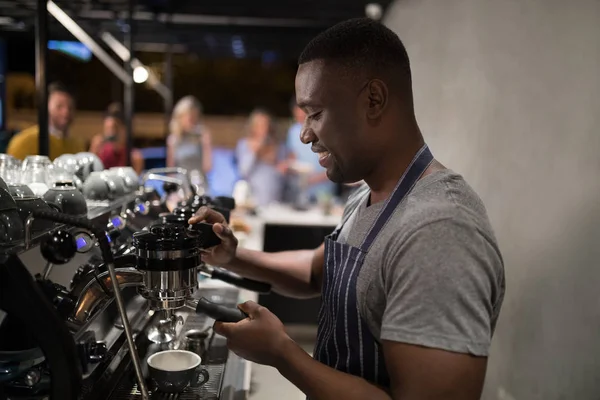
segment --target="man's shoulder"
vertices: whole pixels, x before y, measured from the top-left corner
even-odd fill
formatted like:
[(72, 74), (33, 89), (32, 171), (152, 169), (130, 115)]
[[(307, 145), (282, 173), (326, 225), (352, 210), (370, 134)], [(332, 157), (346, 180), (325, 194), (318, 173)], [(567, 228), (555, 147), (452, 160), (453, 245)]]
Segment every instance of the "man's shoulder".
[(13, 136), (13, 140), (24, 140), (28, 139), (33, 136), (37, 136), (39, 133), (39, 127), (36, 125), (23, 129), (15, 135)]
[(423, 229), (443, 230), (450, 234), (455, 230), (460, 230), (464, 233), (469, 233), (475, 236), (483, 235), (494, 244), (496, 240), (484, 204), (477, 194), (461, 176), (451, 171), (443, 171), (417, 185), (400, 206), (396, 209), (381, 236), (387, 245), (398, 246)]
[(35, 125), (21, 131), (12, 137), (10, 141), (6, 153), (20, 159), (24, 159), (28, 155), (37, 154), (37, 148), (38, 144), (37, 137), (39, 133), (39, 129), (37, 125)]

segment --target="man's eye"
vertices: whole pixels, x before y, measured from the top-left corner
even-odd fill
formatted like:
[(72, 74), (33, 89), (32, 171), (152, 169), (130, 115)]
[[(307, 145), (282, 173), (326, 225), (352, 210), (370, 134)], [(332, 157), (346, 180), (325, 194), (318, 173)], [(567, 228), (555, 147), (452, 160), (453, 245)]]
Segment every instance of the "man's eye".
[(320, 110), (319, 112), (317, 112), (310, 114), (308, 118), (314, 120), (318, 120), (320, 117), (322, 113)]

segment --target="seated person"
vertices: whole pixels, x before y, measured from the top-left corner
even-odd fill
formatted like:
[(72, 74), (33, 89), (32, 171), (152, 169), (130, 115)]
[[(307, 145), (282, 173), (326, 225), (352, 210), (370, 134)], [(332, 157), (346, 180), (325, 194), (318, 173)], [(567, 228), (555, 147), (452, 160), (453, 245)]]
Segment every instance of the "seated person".
[[(59, 83), (52, 83), (48, 87), (49, 158), (53, 160), (62, 154), (84, 152), (86, 149), (85, 142), (73, 137), (69, 137), (68, 132), (72, 122), (75, 108), (74, 103), (74, 99), (66, 87)], [(31, 155), (39, 155), (39, 126), (35, 125), (20, 132), (11, 139), (7, 148), (7, 154), (22, 160)]]
[[(89, 151), (97, 155), (101, 160), (106, 168), (127, 166), (126, 139), (126, 132), (124, 120), (119, 104), (113, 103), (108, 109), (107, 113), (104, 118), (103, 133), (93, 137)], [(138, 175), (144, 170), (144, 160), (140, 151), (136, 149), (132, 149), (131, 156), (131, 165)]]

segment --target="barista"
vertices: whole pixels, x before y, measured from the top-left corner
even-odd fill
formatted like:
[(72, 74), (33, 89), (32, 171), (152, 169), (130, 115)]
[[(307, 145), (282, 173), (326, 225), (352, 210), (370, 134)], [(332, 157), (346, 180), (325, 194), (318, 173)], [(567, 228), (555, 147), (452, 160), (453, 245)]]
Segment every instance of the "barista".
[[(84, 141), (74, 137), (69, 137), (69, 129), (73, 119), (75, 108), (73, 97), (66, 87), (59, 83), (53, 83), (48, 86), (49, 149), (49, 156), (52, 161), (62, 154), (83, 152), (86, 151), (86, 145)], [(39, 127), (35, 125), (20, 132), (13, 137), (9, 143), (7, 150), (7, 154), (22, 160), (29, 155), (39, 155)]]
[(348, 201), (341, 225), (315, 250), (266, 253), (237, 248), (237, 241), (221, 215), (204, 207), (190, 223), (204, 220), (215, 223), (213, 229), (223, 242), (202, 255), (206, 263), (225, 267), (244, 276), (271, 283), (276, 292), (299, 298), (321, 295), (322, 302), (314, 359), (291, 340), (277, 316), (252, 301), (239, 305), (250, 317), (238, 323), (215, 323), (216, 332), (226, 337), (229, 348), (247, 360), (275, 367), (311, 399), (391, 399), (476, 400), (481, 396), (490, 344), (504, 295), (504, 270), (501, 256), (482, 201), (462, 177), (435, 161), (420, 132), (414, 112), (410, 65), (406, 50), (397, 35), (378, 22), (365, 18), (343, 22), (316, 36), (301, 53), (296, 81), (297, 102), (308, 115), (301, 134), (303, 143), (312, 146), (331, 181), (367, 183)]

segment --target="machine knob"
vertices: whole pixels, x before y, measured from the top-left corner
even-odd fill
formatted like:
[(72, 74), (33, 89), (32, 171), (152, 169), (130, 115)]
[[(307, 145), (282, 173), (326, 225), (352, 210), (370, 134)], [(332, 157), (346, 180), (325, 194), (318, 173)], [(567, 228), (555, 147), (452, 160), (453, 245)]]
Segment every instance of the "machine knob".
[(63, 286), (44, 279), (43, 280), (39, 274), (35, 276), (38, 284), (47, 297), (52, 303), (60, 315), (65, 319), (72, 315), (77, 299), (72, 297), (67, 289)]
[(77, 251), (77, 247), (75, 239), (71, 233), (63, 230), (59, 230), (53, 234), (41, 244), (41, 253), (46, 260), (54, 264), (64, 264), (68, 262), (73, 258)]
[(165, 182), (163, 185), (163, 189), (166, 194), (169, 194), (174, 193), (179, 189), (179, 185), (176, 184), (171, 182)]
[(88, 350), (88, 361), (91, 363), (97, 363), (103, 361), (108, 353), (108, 350), (106, 344), (101, 342), (90, 343)]
[(149, 212), (150, 205), (146, 202), (138, 202), (135, 207), (134, 209), (134, 213), (140, 214), (143, 215), (147, 215)]
[(79, 356), (84, 373), (87, 373), (89, 369), (87, 364), (95, 364), (104, 360), (108, 354), (108, 350), (105, 343), (96, 341), (95, 334), (91, 331), (87, 331), (82, 336), (77, 345)]

